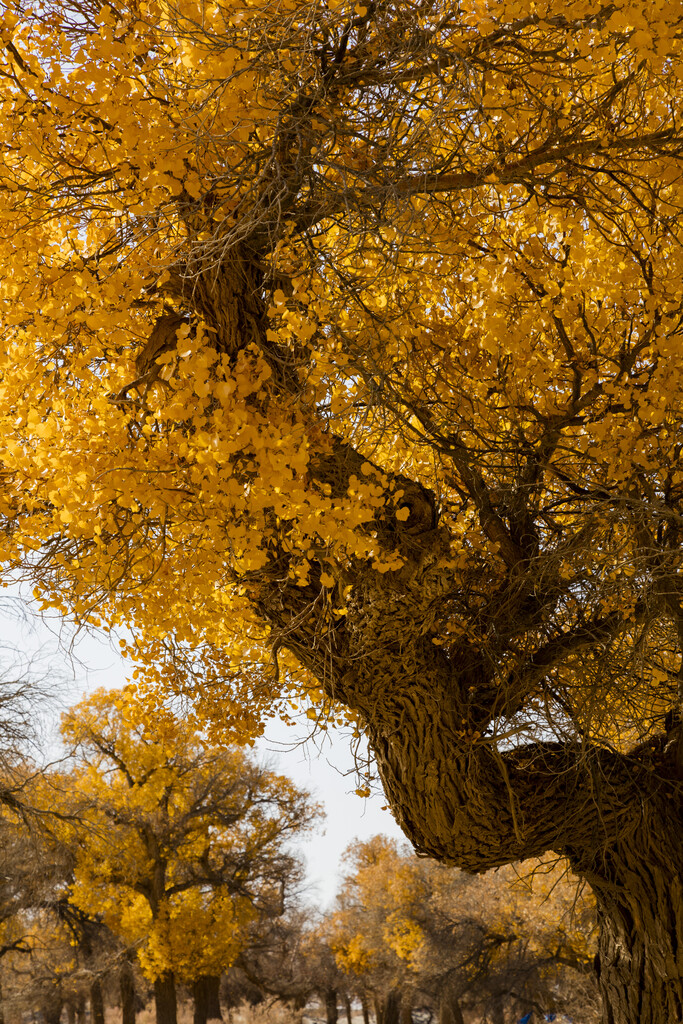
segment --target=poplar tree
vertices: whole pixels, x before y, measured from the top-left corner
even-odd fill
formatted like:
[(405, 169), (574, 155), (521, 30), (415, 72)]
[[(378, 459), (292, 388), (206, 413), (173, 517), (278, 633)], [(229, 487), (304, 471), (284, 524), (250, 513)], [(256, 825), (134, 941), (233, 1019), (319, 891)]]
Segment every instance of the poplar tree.
[(249, 738), (299, 700), (318, 721), (345, 715), (367, 736), (393, 813), (417, 850), (474, 872), (553, 850), (566, 857), (595, 893), (600, 921), (599, 963), (605, 1022), (654, 1024), (683, 1019), (681, 788), (682, 777), (681, 442), (681, 9), (679, 1), (499, 0), (122, 0), (18, 0), (4, 5), (2, 75), (0, 430), (2, 434), (2, 558), (32, 581), (39, 599), (92, 627), (124, 625), (152, 715), (158, 693), (190, 695), (199, 718)]
[(220, 1018), (219, 978), (250, 942), (252, 928), (265, 920), (281, 916), (293, 901), (300, 883), (301, 867), (287, 845), (309, 829), (318, 809), (289, 780), (257, 765), (243, 751), (211, 747), (196, 727), (169, 714), (159, 716), (153, 728), (141, 724), (135, 701), (118, 691), (100, 691), (70, 710), (63, 720), (63, 736), (72, 745), (77, 767), (63, 779), (65, 817), (63, 841), (73, 855), (73, 879), (69, 889), (69, 902), (80, 911), (96, 915), (130, 950), (135, 950), (143, 973), (153, 985), (157, 1024), (177, 1024), (176, 981), (183, 981), (193, 993), (196, 1024), (206, 1024), (207, 1018)]

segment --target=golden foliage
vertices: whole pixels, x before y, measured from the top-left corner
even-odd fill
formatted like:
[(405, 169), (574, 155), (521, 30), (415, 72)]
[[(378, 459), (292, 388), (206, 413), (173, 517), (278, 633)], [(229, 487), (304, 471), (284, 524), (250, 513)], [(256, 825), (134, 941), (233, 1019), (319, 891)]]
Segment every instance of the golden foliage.
[(337, 907), (327, 922), (328, 939), (339, 967), (370, 991), (387, 993), (390, 989), (441, 992), (447, 983), (452, 993), (475, 1002), (494, 991), (504, 978), (501, 990), (533, 998), (534, 987), (545, 990), (540, 1002), (558, 1000), (562, 970), (568, 968), (581, 975), (590, 975), (595, 952), (596, 922), (594, 902), (563, 863), (546, 864), (527, 862), (515, 869), (509, 866), (477, 878), (414, 855), (383, 836), (350, 845), (345, 856), (349, 867), (338, 896)]
[(65, 714), (62, 729), (65, 740), (73, 746), (77, 768), (57, 782), (62, 788), (61, 803), (66, 814), (61, 827), (63, 840), (74, 855), (74, 879), (69, 896), (75, 907), (102, 920), (126, 945), (136, 948), (142, 970), (151, 981), (170, 972), (188, 982), (203, 974), (219, 975), (248, 943), (251, 925), (265, 916), (281, 914), (300, 874), (297, 862), (287, 851), (288, 840), (310, 828), (317, 809), (289, 780), (259, 767), (241, 752), (207, 745), (197, 727), (168, 714), (150, 723), (147, 713), (128, 691), (99, 691)]
[(681, 210), (679, 1), (612, 4), (470, 0), (393, 3), (138, 0), (115, 7), (86, 0), (33, 4), (21, 1), (4, 7), (2, 122), (6, 146), (0, 177), (3, 351), (0, 357), (2, 559), (32, 580), (40, 600), (93, 626), (126, 627), (132, 640), (122, 643), (153, 711), (169, 692), (193, 697), (201, 722), (229, 721), (234, 737), (251, 740), (268, 716), (340, 699), (368, 719), (369, 703), (343, 690), (345, 672), (371, 652), (426, 640), (456, 662), (477, 657), (487, 677), (479, 705), (492, 713), (463, 716), (462, 739), (542, 731), (626, 747), (659, 728), (678, 691), (680, 472), (682, 252), (677, 225)]

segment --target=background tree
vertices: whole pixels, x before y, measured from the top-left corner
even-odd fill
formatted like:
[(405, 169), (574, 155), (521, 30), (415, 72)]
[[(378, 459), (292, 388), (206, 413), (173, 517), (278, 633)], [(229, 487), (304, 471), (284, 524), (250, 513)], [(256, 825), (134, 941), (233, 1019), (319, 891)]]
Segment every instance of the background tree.
[[(103, 984), (107, 976), (120, 973), (119, 962), (123, 953), (114, 936), (96, 914), (90, 916), (74, 905), (71, 896), (74, 866), (74, 845), (65, 841), (65, 834), (80, 824), (77, 808), (65, 806), (64, 792), (68, 784), (64, 768), (39, 768), (25, 761), (23, 768), (23, 781), (14, 806), (6, 806), (0, 818), (0, 870), (2, 877), (0, 900), (0, 957), (10, 956), (2, 977), (1, 993), (7, 982), (9, 1008), (59, 1015), (65, 1008), (71, 1019), (76, 1014), (84, 1015), (88, 1003), (92, 1024), (104, 1024), (104, 1003)], [(134, 1024), (130, 1017), (124, 1024)]]
[(360, 985), (372, 995), (376, 1020), (381, 1024), (399, 1024), (402, 1009), (404, 1019), (408, 1018), (416, 998), (417, 978), (411, 970), (411, 958), (423, 941), (422, 919), (429, 897), (429, 886), (423, 869), (416, 859), (399, 850), (393, 841), (378, 836), (368, 841), (350, 846), (345, 854), (350, 867), (338, 896), (339, 908), (330, 923), (330, 944), (340, 967), (358, 978)]
[(679, 957), (681, 830), (681, 420), (681, 47), (679, 2), (492, 1), (223, 0), (207, 3), (18, 2), (4, 10), (2, 126), (8, 147), (0, 174), (3, 470), (3, 558), (33, 580), (42, 599), (92, 625), (126, 623), (143, 684), (194, 696), (198, 715), (251, 735), (303, 689), (321, 716), (342, 705), (367, 735), (396, 818), (418, 850), (475, 872), (556, 850), (595, 892), (601, 926), (599, 962), (606, 1021), (656, 1023), (683, 1018), (683, 973)]
[(220, 1016), (218, 995), (219, 977), (248, 941), (250, 922), (284, 913), (300, 882), (300, 868), (287, 843), (311, 827), (318, 810), (290, 781), (259, 766), (240, 751), (208, 746), (197, 727), (168, 713), (157, 718), (154, 726), (140, 724), (138, 704), (123, 692), (100, 691), (65, 714), (61, 731), (72, 747), (77, 766), (68, 779), (68, 802), (84, 823), (71, 830), (75, 864), (70, 899), (78, 908), (98, 915), (125, 944), (136, 949), (143, 972), (154, 984), (158, 1024), (175, 1024), (176, 978), (188, 983), (195, 995), (195, 1019)]
[(340, 1017), (340, 1005), (342, 1005), (347, 1024), (351, 1024), (352, 1011), (351, 1002), (356, 994), (361, 994), (361, 1001), (367, 1013), (367, 1001), (362, 998), (362, 987), (355, 984), (355, 978), (338, 962), (331, 940), (329, 922), (324, 918), (310, 922), (302, 936), (301, 951), (305, 972), (309, 982), (309, 993), (319, 998), (327, 1024), (338, 1024)]
[(349, 868), (329, 923), (330, 941), (339, 965), (358, 979), (358, 986), (374, 996), (377, 1021), (407, 1019), (412, 1008), (429, 1008), (443, 1024), (463, 1024), (464, 1012), (489, 1017), (497, 1024), (533, 1009), (540, 1013), (563, 1011), (585, 1021), (596, 1019), (597, 992), (590, 976), (594, 953), (595, 909), (559, 866), (526, 865), (526, 879), (509, 868), (478, 878), (415, 856), (384, 837), (378, 836), (366, 842), (351, 845), (346, 853)]
[(476, 879), (445, 866), (431, 865), (428, 875), (431, 888), (427, 914), (423, 915), (423, 941), (413, 957), (413, 968), (419, 975), (421, 990), (437, 994), (441, 1016), (448, 1020), (458, 1016), (452, 1001), (460, 995), (463, 1005), (489, 1016), (495, 1024), (534, 1010), (537, 1014), (562, 1013), (586, 1024), (599, 1019), (599, 998), (593, 973), (596, 933), (595, 908), (591, 898), (568, 873), (566, 863), (547, 864), (526, 862), (517, 868), (505, 867)]
[(100, 923), (87, 917), (68, 904), (63, 892), (49, 893), (44, 886), (45, 902), (19, 910), (12, 923), (14, 934), (21, 936), (21, 942), (8, 949), (6, 958), (0, 966), (3, 1000), (7, 1020), (21, 1019), (25, 1015), (39, 1013), (47, 1024), (58, 1024), (65, 1012), (70, 1023), (84, 1024), (87, 1011), (92, 1024), (104, 1024), (107, 998), (107, 980), (114, 975), (117, 950), (114, 936)]
[(9, 1015), (22, 1017), (25, 1013), (40, 1013), (46, 1024), (58, 1024), (65, 1005), (70, 1002), (75, 1005), (82, 999), (85, 1005), (87, 987), (77, 978), (77, 961), (74, 951), (70, 946), (68, 933), (53, 916), (46, 912), (36, 912), (31, 919), (21, 921), (25, 937), (27, 955), (9, 956), (2, 965), (2, 974), (4, 1011)]
[(231, 1007), (243, 1002), (251, 1002), (275, 997), (294, 1011), (301, 1011), (313, 995), (319, 997), (329, 1024), (336, 1024), (338, 1012), (338, 999), (348, 997), (349, 978), (343, 976), (336, 964), (334, 954), (325, 940), (318, 913), (305, 903), (281, 917), (262, 919), (252, 925), (248, 942), (225, 980), (223, 988), (228, 995)]

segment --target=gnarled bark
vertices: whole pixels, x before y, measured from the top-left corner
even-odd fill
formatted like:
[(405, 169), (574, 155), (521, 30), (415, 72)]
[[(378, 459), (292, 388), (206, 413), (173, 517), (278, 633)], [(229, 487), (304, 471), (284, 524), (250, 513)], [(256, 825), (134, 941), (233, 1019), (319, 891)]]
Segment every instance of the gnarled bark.
[[(591, 883), (600, 905), (600, 981), (607, 1024), (662, 1024), (681, 1019), (680, 923), (675, 904), (676, 866), (681, 864), (679, 790), (675, 769), (661, 744), (632, 757), (597, 747), (538, 741), (510, 749), (487, 738), (481, 715), (482, 666), (466, 661), (456, 664), (431, 643), (429, 636), (412, 641), (394, 609), (400, 598), (390, 594), (382, 611), (375, 593), (371, 608), (351, 609), (343, 630), (357, 629), (365, 645), (361, 653), (347, 634), (339, 630), (333, 655), (318, 678), (359, 712), (375, 755), (386, 793), (398, 822), (418, 850), (474, 872), (552, 851), (569, 856), (574, 869)], [(645, 914), (642, 903), (658, 909)], [(308, 654), (309, 668), (316, 656)]]
[(596, 853), (589, 862), (581, 853), (572, 855), (572, 864), (590, 883), (597, 901), (600, 929), (596, 968), (603, 1001), (605, 1024), (636, 1021), (640, 1024), (662, 1024), (666, 1021), (683, 1021), (683, 882), (681, 876), (683, 857), (683, 824), (678, 801), (673, 801), (665, 794), (643, 801), (637, 826), (627, 837)]
[[(569, 620), (561, 609), (562, 588), (554, 552), (542, 555), (538, 531), (524, 497), (542, 476), (530, 456), (529, 476), (513, 510), (500, 513), (479, 467), (457, 438), (449, 439), (446, 451), (468, 501), (477, 509), (483, 533), (500, 554), (500, 572), (476, 611), (476, 634), (493, 638), (485, 650), (463, 636), (442, 650), (442, 626), (453, 617), (447, 609), (455, 585), (447, 563), (452, 537), (439, 523), (436, 498), (418, 482), (395, 476), (410, 516), (404, 521), (391, 512), (392, 498), (367, 528), (386, 550), (402, 556), (400, 569), (381, 574), (358, 558), (344, 568), (344, 588), (351, 587), (343, 618), (320, 630), (321, 592), (314, 565), (308, 584), (298, 586), (291, 577), (286, 546), (272, 545), (270, 565), (243, 584), (259, 614), (272, 628), (275, 644), (285, 646), (316, 676), (328, 696), (354, 709), (365, 730), (395, 817), (418, 851), (475, 872), (552, 851), (565, 855), (596, 891), (601, 921), (600, 961), (606, 1024), (667, 1024), (681, 1016), (679, 929), (673, 866), (682, 862), (675, 836), (680, 829), (679, 781), (662, 747), (627, 756), (590, 742), (499, 742), (497, 737), (507, 731), (552, 670), (587, 649), (596, 654), (661, 600), (654, 589), (625, 617), (618, 610)], [(256, 272), (233, 260), (222, 279), (219, 275), (195, 289), (195, 308), (215, 327), (220, 347), (228, 353), (253, 341), (271, 362)], [(322, 431), (319, 449), (308, 464), (309, 483), (341, 498), (367, 458), (348, 444)], [(378, 1011), (378, 1024), (398, 1024), (400, 999), (392, 992)], [(559, 437), (562, 424), (549, 425), (535, 453), (540, 467)], [(295, 384), (281, 374), (274, 379), (285, 395)], [(644, 898), (658, 911), (644, 913)]]

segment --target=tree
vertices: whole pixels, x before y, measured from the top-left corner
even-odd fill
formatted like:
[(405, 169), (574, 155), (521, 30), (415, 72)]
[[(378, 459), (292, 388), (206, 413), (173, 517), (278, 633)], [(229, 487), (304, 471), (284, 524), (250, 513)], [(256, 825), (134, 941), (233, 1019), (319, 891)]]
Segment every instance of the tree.
[(51, 904), (18, 913), (15, 927), (23, 935), (23, 945), (2, 965), (2, 989), (10, 1019), (38, 1010), (47, 1024), (58, 1024), (65, 1009), (71, 1023), (77, 1016), (84, 1021), (87, 1001), (92, 1024), (105, 1024), (105, 992), (102, 980), (112, 966), (114, 941), (107, 929), (70, 908), (71, 913), (64, 915), (66, 900), (57, 898)]
[(104, 1024), (103, 980), (117, 958), (116, 940), (102, 922), (83, 913), (69, 899), (69, 886), (73, 879), (73, 853), (59, 840), (56, 833), (64, 830), (64, 816), (54, 798), (60, 787), (55, 785), (56, 772), (25, 764), (20, 806), (12, 811), (6, 807), (0, 819), (0, 867), (2, 882), (0, 889), (0, 1020), (5, 1004), (9, 1014), (40, 1011), (45, 1020), (58, 1021), (65, 1007), (72, 1022), (79, 1009), (83, 1015), (88, 999), (92, 1024)]
[(516, 1019), (532, 1009), (541, 1016), (551, 1012), (588, 1023), (599, 1019), (599, 1000), (592, 968), (595, 951), (595, 909), (592, 901), (569, 874), (565, 864), (528, 862), (516, 869), (508, 866), (476, 878), (443, 866), (431, 865), (428, 913), (423, 916), (423, 941), (412, 959), (422, 987), (439, 993), (442, 1020), (458, 1019), (453, 1001), (460, 995), (464, 1005), (475, 1006), (496, 1024), (510, 1018)]
[(334, 955), (319, 927), (320, 919), (311, 907), (304, 904), (285, 915), (256, 922), (247, 945), (224, 980), (223, 991), (229, 995), (230, 1006), (273, 997), (290, 1006), (294, 1012), (302, 1010), (312, 995), (317, 994), (324, 1005), (329, 1024), (335, 1024), (337, 1017), (337, 996), (347, 999), (348, 978), (344, 978), (336, 965)]
[(3, 53), (2, 312), (3, 558), (32, 580), (41, 599), (92, 626), (125, 624), (152, 715), (160, 692), (191, 694), (200, 718), (251, 735), (303, 693), (321, 720), (343, 707), (369, 739), (390, 805), (416, 849), (474, 872), (555, 850), (593, 887), (600, 920), (599, 966), (606, 1021), (657, 1023), (683, 1017), (683, 974), (679, 958), (681, 829), (681, 418), (681, 65), (678, 3), (492, 0), (309, 0), (42, 2), (5, 8)]
[(413, 956), (424, 942), (423, 923), (430, 894), (425, 872), (417, 859), (398, 851), (396, 842), (377, 836), (366, 842), (352, 844), (344, 855), (350, 867), (344, 878), (338, 898), (338, 908), (328, 923), (329, 944), (336, 957), (338, 967), (357, 979), (366, 1001), (371, 996), (379, 1024), (398, 1024), (402, 1009), (407, 1016), (415, 1002), (419, 981), (411, 970)]
[(359, 987), (374, 996), (377, 1020), (406, 1018), (412, 1007), (426, 1007), (444, 1024), (462, 1024), (465, 1011), (496, 1022), (519, 1017), (531, 1008), (541, 1013), (563, 1011), (575, 1019), (590, 1020), (586, 1000), (596, 1002), (590, 979), (583, 981), (593, 962), (594, 911), (589, 902), (577, 893), (576, 881), (567, 880), (560, 866), (526, 864), (521, 878), (510, 868), (476, 878), (427, 859), (418, 859), (383, 836), (352, 844), (345, 855), (349, 866), (338, 897), (338, 907), (329, 920), (330, 941), (339, 965), (358, 979)]
[(144, 974), (153, 982), (158, 1024), (175, 1024), (176, 978), (187, 983), (195, 996), (195, 1022), (220, 1015), (218, 988), (220, 976), (249, 941), (249, 925), (260, 917), (279, 916), (287, 909), (300, 880), (300, 868), (286, 844), (310, 827), (318, 809), (286, 779), (260, 767), (239, 750), (211, 747), (193, 724), (166, 713), (152, 726), (140, 724), (137, 702), (118, 691), (98, 691), (65, 714), (61, 731), (73, 749), (77, 767), (68, 778), (68, 803), (77, 825), (70, 823), (75, 866), (69, 900), (84, 912), (97, 915), (129, 948), (135, 948)]
[(67, 772), (25, 764), (20, 804), (0, 816), (3, 886), (0, 904), (1, 956), (10, 953), (29, 954), (28, 965), (21, 965), (22, 956), (10, 958), (9, 980), (18, 992), (11, 998), (25, 1009), (41, 1004), (43, 1013), (59, 1017), (65, 1007), (71, 1024), (75, 1018), (84, 1019), (87, 999), (92, 1024), (105, 1024), (105, 979), (114, 974), (118, 976), (124, 1024), (135, 1024), (136, 994), (129, 961), (131, 950), (123, 948), (102, 920), (97, 907), (88, 915), (72, 899), (76, 855), (74, 831), (87, 826), (81, 817), (82, 803), (73, 803), (73, 778)]
[[(315, 993), (319, 998), (327, 1024), (339, 1024), (339, 1002), (343, 1001), (345, 1007), (347, 1023), (351, 1024), (351, 1000), (353, 993), (353, 980), (349, 973), (340, 968), (330, 941), (328, 922), (323, 918), (307, 929), (302, 936), (300, 952), (304, 968), (304, 976), (309, 975), (309, 993)], [(361, 1000), (364, 1006), (366, 1001)]]

